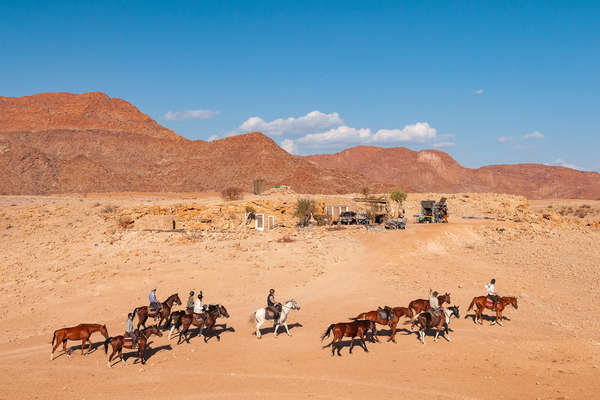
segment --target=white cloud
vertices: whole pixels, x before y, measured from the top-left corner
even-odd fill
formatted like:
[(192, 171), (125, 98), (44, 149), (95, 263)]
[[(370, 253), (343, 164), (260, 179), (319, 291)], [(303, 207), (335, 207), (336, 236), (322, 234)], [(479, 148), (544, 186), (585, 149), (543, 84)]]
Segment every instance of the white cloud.
[(484, 90), (482, 89), (477, 89), (479, 90), (475, 90), (474, 93), (476, 95), (480, 95), (484, 93)]
[(534, 131), (534, 132), (524, 135), (523, 138), (524, 140), (533, 139), (540, 139), (544, 138), (544, 135), (538, 131)]
[[(413, 125), (407, 125), (402, 129), (381, 129), (374, 133), (369, 128), (355, 128), (343, 125), (321, 133), (314, 133), (306, 135), (297, 140), (297, 143), (311, 146), (340, 144), (345, 145), (358, 144), (405, 143), (409, 142), (414, 143), (421, 143), (432, 142), (440, 138), (449, 139), (455, 137), (452, 135), (443, 135), (438, 137), (436, 129), (431, 127), (427, 122), (419, 122)], [(452, 142), (447, 140), (438, 143), (438, 147), (450, 146)]]
[(214, 141), (219, 139), (219, 136), (217, 135), (213, 135), (211, 136), (206, 140), (209, 141)]
[(443, 142), (438, 142), (433, 144), (433, 147), (436, 148), (446, 148), (455, 146), (455, 143), (450, 141), (441, 141)]
[(285, 134), (288, 135), (303, 135), (312, 132), (319, 131), (342, 125), (343, 121), (337, 112), (326, 114), (316, 110), (310, 112), (303, 116), (297, 118), (291, 117), (283, 119), (279, 118), (268, 122), (259, 117), (251, 117), (242, 124), (233, 133), (235, 134), (243, 132), (259, 131), (269, 135), (278, 136)]
[(293, 140), (289, 139), (286, 139), (281, 142), (281, 148), (282, 148), (286, 151), (291, 154), (296, 154), (296, 146)]
[(342, 144), (357, 143), (368, 140), (371, 136), (371, 129), (361, 128), (358, 129), (346, 126), (340, 126), (321, 133), (308, 134), (297, 140), (297, 143), (314, 145), (325, 144)]
[(578, 166), (574, 164), (570, 163), (566, 161), (562, 158), (558, 158), (548, 165), (552, 165), (559, 166), (569, 168), (582, 171), (587, 171), (587, 169)]
[(178, 121), (190, 119), (209, 119), (219, 114), (219, 111), (207, 110), (200, 109), (198, 110), (190, 110), (174, 112), (169, 110), (166, 114), (164, 114), (163, 118), (168, 121)]
[(428, 122), (419, 122), (413, 125), (407, 125), (402, 129), (382, 129), (377, 131), (370, 140), (371, 142), (382, 143), (415, 142), (422, 143), (434, 140), (437, 135), (436, 129), (429, 126)]
[(514, 139), (514, 137), (500, 136), (502, 137), (497, 138), (497, 141), (500, 143), (508, 143), (513, 141)]

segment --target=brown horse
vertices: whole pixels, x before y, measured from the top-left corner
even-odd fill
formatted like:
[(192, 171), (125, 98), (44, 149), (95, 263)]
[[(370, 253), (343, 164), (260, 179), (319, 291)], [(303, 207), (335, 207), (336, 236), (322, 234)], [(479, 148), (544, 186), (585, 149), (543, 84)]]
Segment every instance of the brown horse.
[(324, 333), (321, 338), (322, 341), (329, 336), (332, 330), (334, 335), (332, 342), (328, 345), (324, 346), (324, 348), (330, 346), (332, 347), (332, 356), (334, 356), (337, 347), (338, 356), (341, 356), (341, 349), (343, 346), (341, 342), (344, 337), (351, 337), (351, 345), (349, 351), (351, 354), (354, 344), (354, 340), (357, 335), (362, 343), (363, 351), (368, 352), (364, 339), (369, 329), (370, 329), (373, 335), (375, 331), (375, 324), (373, 321), (361, 320), (350, 322), (343, 322), (335, 324), (331, 324)]
[[(412, 312), (414, 316), (415, 316), (422, 312), (430, 309), (430, 305), (429, 300), (425, 299), (418, 299), (410, 302), (408, 307)], [(438, 303), (441, 308), (444, 303), (450, 304), (451, 302), (449, 293), (444, 293), (446, 294), (438, 296)]]
[(155, 310), (150, 306), (143, 306), (135, 308), (132, 313), (134, 318), (137, 312), (138, 318), (137, 330), (142, 325), (145, 329), (146, 327), (145, 323), (148, 317), (160, 317), (158, 324), (158, 328), (164, 319), (166, 321), (170, 315), (173, 304), (181, 305), (182, 303), (177, 293), (176, 293), (168, 297), (166, 301), (161, 303), (161, 311), (157, 314)]
[[(382, 308), (380, 307), (376, 310), (362, 313), (355, 317), (349, 319), (354, 321), (359, 320), (365, 320), (372, 321), (377, 324), (390, 326), (390, 322), (394, 316), (394, 313), (391, 307), (385, 306)], [(373, 332), (373, 341), (379, 342), (377, 335), (376, 328)]]
[[(113, 337), (108, 337), (104, 343), (105, 354), (107, 354), (108, 348), (108, 344), (110, 343), (112, 348), (112, 352), (107, 361), (108, 368), (111, 368), (111, 361), (113, 357), (117, 353), (123, 363), (122, 366), (126, 364), (126, 362), (122, 355), (123, 348), (130, 349), (134, 349), (132, 338), (120, 335)], [(145, 364), (145, 349), (146, 349), (149, 337), (153, 334), (158, 336), (162, 336), (162, 333), (157, 326), (151, 326), (139, 332), (139, 336), (137, 342), (138, 357), (141, 361), (142, 364)]]
[(199, 327), (199, 333), (204, 329), (204, 340), (206, 343), (211, 336), (216, 335), (218, 341), (220, 341), (220, 335), (214, 333), (213, 328), (216, 322), (217, 318), (222, 317), (229, 318), (229, 315), (226, 309), (223, 305), (210, 305), (207, 310), (200, 314), (188, 314), (180, 315), (178, 320), (173, 327), (177, 328), (179, 332), (178, 344), (180, 344), (183, 337), (186, 342), (189, 343), (189, 337), (187, 334), (190, 326), (193, 325)]
[[(487, 301), (487, 296), (477, 296), (479, 297), (474, 297), (467, 311), (470, 311), (475, 304), (477, 307), (473, 320), (475, 324), (478, 319), (480, 324), (483, 324), (482, 319), (482, 314), (485, 309), (495, 310), (494, 309), (493, 303)], [(497, 302), (495, 307), (496, 315), (496, 319), (490, 324), (492, 325), (497, 322), (501, 326), (503, 326), (502, 321), (503, 317), (502, 312), (508, 305), (512, 305), (516, 309), (518, 309), (517, 298), (515, 297), (501, 297), (499, 302)], [(467, 318), (467, 315), (464, 316)]]
[(440, 315), (436, 315), (428, 311), (418, 314), (415, 318), (411, 326), (411, 331), (415, 325), (419, 325), (419, 332), (418, 332), (420, 341), (424, 344), (425, 331), (428, 329), (432, 329), (436, 332), (434, 341), (436, 342), (441, 331), (444, 337), (447, 341), (451, 342), (448, 332), (448, 325), (452, 316), (459, 318), (459, 307), (455, 306), (449, 306), (451, 307), (441, 309)]
[(109, 336), (105, 325), (97, 324), (80, 324), (74, 327), (58, 329), (53, 333), (52, 343), (53, 347), (51, 353), (51, 362), (53, 359), (53, 353), (62, 341), (63, 346), (63, 350), (70, 359), (70, 351), (68, 351), (66, 346), (67, 340), (82, 340), (81, 347), (81, 354), (84, 355), (84, 346), (87, 340), (89, 344), (87, 355), (91, 350), (92, 346), (91, 341), (89, 341), (91, 334), (98, 331), (106, 338)]
[(388, 340), (396, 343), (395, 338), (397, 327), (398, 322), (401, 317), (406, 317), (412, 320), (413, 316), (412, 312), (409, 308), (405, 307), (395, 307), (391, 310), (393, 311), (393, 316), (388, 325), (391, 327), (391, 334)]

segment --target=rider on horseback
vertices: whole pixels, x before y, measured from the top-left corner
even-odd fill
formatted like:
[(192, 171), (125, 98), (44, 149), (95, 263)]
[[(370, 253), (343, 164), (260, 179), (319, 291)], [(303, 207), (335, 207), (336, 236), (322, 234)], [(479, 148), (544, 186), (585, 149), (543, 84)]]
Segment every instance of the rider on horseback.
[(125, 337), (131, 337), (132, 339), (132, 347), (135, 348), (137, 344), (137, 336), (136, 331), (134, 328), (133, 319), (134, 317), (132, 313), (128, 313), (128, 319), (126, 325), (126, 330), (124, 336)]
[(194, 309), (194, 290), (190, 291), (188, 300), (186, 306), (186, 310), (188, 314), (189, 314), (193, 313)]
[(194, 314), (198, 317), (200, 317), (203, 312), (205, 311), (206, 307), (202, 302), (203, 296), (202, 291), (200, 291), (195, 301), (193, 310)]
[(270, 289), (269, 294), (267, 298), (267, 309), (268, 309), (272, 311), (274, 316), (273, 318), (275, 321), (279, 319), (279, 315), (281, 311), (281, 303), (276, 302), (275, 299), (274, 295), (275, 291), (274, 289)]
[(430, 288), (429, 295), (429, 300), (430, 310), (429, 310), (432, 314), (439, 315), (440, 315), (440, 308), (438, 298), (438, 292), (436, 291), (431, 292)]
[(153, 288), (149, 294), (149, 298), (150, 306), (154, 308), (156, 312), (156, 314), (154, 317), (155, 321), (157, 320), (160, 313), (160, 305), (157, 299), (156, 294), (156, 288)]
[(486, 286), (485, 284), (485, 288), (488, 294), (487, 293), (487, 298), (491, 300), (493, 304), (492, 309), (495, 309), (497, 303), (500, 299), (500, 298), (495, 292), (495, 279), (491, 279), (490, 284), (489, 282)]

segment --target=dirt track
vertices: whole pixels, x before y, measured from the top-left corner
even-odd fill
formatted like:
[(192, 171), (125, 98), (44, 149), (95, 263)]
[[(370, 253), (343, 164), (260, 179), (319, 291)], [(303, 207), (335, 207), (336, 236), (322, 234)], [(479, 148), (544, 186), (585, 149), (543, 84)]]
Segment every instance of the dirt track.
[[(600, 307), (593, 302), (599, 284), (600, 233), (558, 226), (549, 233), (536, 233), (536, 227), (510, 222), (453, 219), (449, 225), (410, 225), (405, 232), (368, 232), (363, 229), (295, 233), (293, 243), (276, 242), (285, 232), (276, 231), (233, 240), (182, 241), (178, 233), (128, 232), (116, 243), (105, 241), (108, 223), (99, 218), (92, 199), (60, 198), (2, 198), (0, 225), (0, 272), (5, 278), (0, 285), (0, 398), (197, 398), (201, 395), (210, 398), (381, 398), (593, 398), (600, 389), (599, 375), (600, 355)], [(107, 367), (100, 335), (94, 337), (97, 350), (84, 358), (76, 350), (69, 361), (64, 355), (49, 361), (52, 330), (82, 322), (105, 322), (111, 334), (122, 333), (127, 313), (135, 306), (146, 304), (149, 288), (157, 286), (159, 299), (177, 291), (185, 303), (189, 289), (202, 289), (208, 303), (225, 303), (232, 318), (223, 321), (236, 332), (224, 332), (220, 342), (193, 337), (190, 344), (175, 345), (175, 340), (153, 337), (148, 364)], [(396, 343), (368, 344), (367, 354), (358, 345), (350, 356), (345, 346), (340, 357), (331, 357), (330, 348), (322, 349), (319, 338), (328, 324), (383, 305), (406, 306), (410, 300), (425, 297), (429, 288), (451, 292), (452, 303), (460, 306), (461, 320), (451, 320), (451, 343), (428, 336), (423, 346), (401, 321)], [(264, 304), (268, 288), (276, 287), (279, 300), (294, 297), (303, 308), (290, 314), (293, 336), (274, 339), (268, 329), (260, 342), (254, 335), (249, 315)], [(483, 284), (495, 276), (500, 294), (519, 296), (519, 310), (507, 309), (505, 327), (477, 326), (463, 316), (472, 297), (483, 294)], [(379, 326), (381, 339), (387, 339), (388, 328)], [(520, 233), (505, 238), (510, 231)]]

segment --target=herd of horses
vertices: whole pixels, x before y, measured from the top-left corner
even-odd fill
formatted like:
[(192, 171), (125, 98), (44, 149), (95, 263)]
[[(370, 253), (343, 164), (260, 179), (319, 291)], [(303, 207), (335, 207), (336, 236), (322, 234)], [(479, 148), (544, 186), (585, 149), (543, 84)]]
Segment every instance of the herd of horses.
[[(126, 362), (122, 354), (123, 349), (137, 350), (137, 357), (143, 365), (146, 361), (145, 355), (151, 335), (163, 336), (162, 329), (169, 329), (168, 340), (172, 339), (175, 330), (177, 330), (179, 345), (183, 341), (189, 343), (191, 335), (190, 329), (193, 325), (198, 328), (198, 335), (203, 334), (205, 343), (214, 335), (220, 342), (220, 333), (214, 329), (218, 318), (230, 318), (226, 307), (220, 304), (207, 306), (203, 313), (197, 314), (182, 310), (173, 311), (173, 306), (182, 304), (177, 292), (162, 302), (158, 312), (148, 306), (136, 307), (131, 314), (138, 319), (136, 332), (137, 336), (137, 344), (127, 335), (109, 336), (105, 324), (80, 324), (76, 326), (55, 330), (52, 341), (51, 361), (57, 348), (62, 343), (64, 352), (70, 359), (70, 352), (67, 348), (67, 340), (81, 340), (81, 355), (89, 354), (92, 350), (91, 335), (97, 331), (105, 337), (104, 346), (108, 367), (112, 366), (111, 362), (118, 358), (124, 366)], [(426, 330), (435, 331), (435, 342), (440, 334), (449, 342), (448, 326), (452, 317), (459, 318), (459, 307), (451, 305), (450, 294), (446, 293), (437, 297), (442, 310), (439, 315), (430, 311), (429, 301), (425, 299), (412, 300), (407, 307), (380, 307), (376, 310), (360, 313), (355, 317), (349, 318), (351, 322), (341, 322), (329, 325), (321, 337), (321, 341), (333, 334), (333, 340), (323, 348), (331, 346), (331, 353), (341, 355), (342, 341), (345, 336), (351, 338), (349, 353), (354, 348), (354, 340), (358, 337), (363, 350), (369, 352), (364, 341), (370, 331), (372, 342), (379, 342), (375, 324), (389, 326), (392, 331), (388, 340), (396, 343), (395, 335), (400, 318), (408, 318), (406, 324), (411, 324), (411, 331), (417, 326), (419, 340), (424, 344)], [(279, 327), (283, 326), (288, 336), (291, 336), (287, 323), (287, 317), (290, 311), (301, 309), (296, 301), (292, 299), (281, 304), (281, 310), (278, 316), (270, 315), (266, 308), (260, 308), (252, 314), (251, 320), (256, 322), (256, 337), (261, 338), (260, 328), (266, 320), (274, 320), (274, 337), (277, 337)], [(473, 317), (474, 323), (482, 324), (482, 314), (485, 309), (496, 311), (496, 316), (492, 323), (502, 325), (503, 311), (509, 304), (518, 310), (517, 297), (502, 297), (495, 305), (485, 296), (474, 297), (467, 311), (476, 307)], [(158, 323), (147, 327), (148, 318), (152, 318)], [(222, 324), (223, 328), (222, 332), (234, 329)], [(108, 355), (109, 344), (113, 352)], [(84, 353), (87, 342), (88, 348)]]

